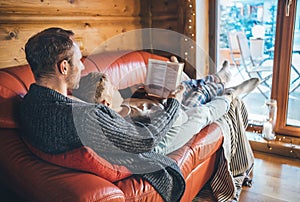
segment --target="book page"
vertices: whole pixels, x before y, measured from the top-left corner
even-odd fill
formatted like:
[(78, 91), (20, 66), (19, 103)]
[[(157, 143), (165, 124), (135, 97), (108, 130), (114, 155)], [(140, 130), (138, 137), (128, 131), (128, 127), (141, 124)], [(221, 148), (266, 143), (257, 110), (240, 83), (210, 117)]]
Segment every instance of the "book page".
[(166, 65), (166, 63), (162, 61), (149, 59), (147, 72), (146, 81), (146, 85), (152, 85), (158, 87), (163, 87), (165, 82), (165, 75), (167, 70)]
[(149, 59), (147, 72), (145, 84), (145, 88), (147, 92), (147, 93), (156, 95), (156, 96), (164, 98), (168, 97), (169, 93), (172, 91), (174, 91), (179, 84), (184, 64), (182, 63), (169, 62), (158, 60), (153, 59)]
[(167, 71), (165, 78), (165, 80), (167, 80), (168, 81), (164, 83), (165, 88), (166, 88), (171, 91), (174, 91), (176, 88), (178, 84), (177, 85), (178, 72), (179, 68), (178, 64), (171, 63), (167, 63), (166, 67)]

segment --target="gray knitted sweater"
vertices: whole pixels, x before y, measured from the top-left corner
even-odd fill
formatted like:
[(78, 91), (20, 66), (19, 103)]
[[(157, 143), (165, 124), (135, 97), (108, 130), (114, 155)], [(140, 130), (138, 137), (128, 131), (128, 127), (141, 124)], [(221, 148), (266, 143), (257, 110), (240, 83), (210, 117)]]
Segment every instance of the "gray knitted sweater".
[(126, 120), (109, 108), (105, 106), (79, 102), (73, 100), (51, 89), (32, 84), (27, 95), (24, 98), (20, 106), (20, 121), (26, 141), (45, 153), (53, 154), (57, 154), (72, 150), (82, 146), (87, 146), (91, 148), (100, 156), (112, 163), (125, 166), (132, 171), (133, 174), (138, 175), (149, 181), (160, 194), (165, 201), (179, 201), (184, 191), (185, 183), (177, 164), (169, 158), (151, 151), (166, 134), (172, 125), (178, 115), (179, 102), (174, 99), (168, 99), (164, 110), (154, 112), (151, 116), (151, 122), (146, 123), (136, 122)]

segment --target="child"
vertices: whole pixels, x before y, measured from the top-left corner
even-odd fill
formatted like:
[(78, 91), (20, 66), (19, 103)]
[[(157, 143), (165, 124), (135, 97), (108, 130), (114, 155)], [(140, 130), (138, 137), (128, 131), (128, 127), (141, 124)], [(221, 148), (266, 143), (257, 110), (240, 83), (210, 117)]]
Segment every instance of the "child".
[[(148, 95), (145, 91), (143, 87), (137, 88), (135, 92), (131, 92), (130, 88), (118, 91), (109, 80), (108, 76), (102, 73), (96, 72), (92, 72), (81, 79), (79, 89), (73, 90), (73, 95), (85, 101), (92, 103), (101, 103), (116, 110), (123, 116), (129, 115), (129, 107), (133, 108), (134, 114), (137, 110), (141, 115), (146, 114), (139, 110), (147, 110), (154, 106), (161, 106), (163, 99)], [(183, 81), (176, 92), (173, 93), (173, 96), (181, 97), (182, 103), (185, 107), (196, 107), (205, 104), (218, 96), (235, 93), (234, 97), (240, 94), (249, 92), (256, 87), (259, 81), (257, 79), (247, 81), (238, 86), (227, 89), (223, 86), (230, 80), (231, 76), (229, 69), (229, 64), (226, 59), (223, 63), (222, 68), (216, 75), (209, 75), (201, 79), (196, 80), (194, 79), (188, 79)], [(172, 55), (171, 60), (176, 62), (178, 60)], [(126, 97), (124, 101), (122, 97)], [(130, 90), (130, 95), (127, 94)]]
[[(242, 93), (248, 93), (254, 89), (259, 83), (259, 79), (255, 78), (247, 80), (235, 87), (224, 89), (225, 83), (229, 81), (231, 76), (229, 69), (228, 61), (224, 61), (222, 68), (216, 75), (209, 75), (202, 79), (191, 79), (183, 81), (176, 92), (171, 93), (170, 97), (174, 96), (181, 101), (181, 113), (166, 136), (154, 150), (157, 152), (165, 154), (172, 152), (182, 146), (196, 133), (209, 124), (217, 120), (227, 112), (232, 99)], [(137, 122), (146, 123), (151, 121), (151, 113), (159, 108), (163, 109), (164, 100), (147, 94), (143, 87), (137, 89), (132, 95), (124, 100), (121, 94), (111, 83), (107, 75), (97, 72), (92, 72), (80, 80), (79, 89), (73, 91), (73, 95), (87, 102), (96, 103), (100, 103), (115, 110), (122, 116), (127, 118), (132, 121)], [(178, 137), (182, 133), (187, 134), (185, 137)]]

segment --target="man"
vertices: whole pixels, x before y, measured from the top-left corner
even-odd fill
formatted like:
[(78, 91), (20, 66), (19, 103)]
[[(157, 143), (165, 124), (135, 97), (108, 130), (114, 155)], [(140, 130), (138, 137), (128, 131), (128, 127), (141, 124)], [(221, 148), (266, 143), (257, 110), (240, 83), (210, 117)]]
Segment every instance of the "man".
[(84, 103), (68, 97), (67, 91), (78, 88), (82, 70), (85, 68), (81, 61), (82, 56), (79, 47), (72, 38), (74, 32), (58, 28), (49, 28), (31, 37), (26, 44), (25, 48), (26, 58), (36, 79), (36, 83), (32, 84), (20, 107), (20, 123), (24, 133), (24, 139), (34, 147), (48, 154), (60, 154), (83, 146), (89, 146), (99, 155), (113, 164), (125, 166), (133, 173), (149, 181), (165, 201), (179, 201), (183, 194), (185, 187), (185, 182), (176, 163), (164, 155), (160, 155), (151, 151), (164, 137), (177, 118), (180, 104), (173, 94), (167, 100), (162, 109), (155, 112), (155, 118), (148, 124), (137, 122), (128, 122), (115, 112), (106, 106)]

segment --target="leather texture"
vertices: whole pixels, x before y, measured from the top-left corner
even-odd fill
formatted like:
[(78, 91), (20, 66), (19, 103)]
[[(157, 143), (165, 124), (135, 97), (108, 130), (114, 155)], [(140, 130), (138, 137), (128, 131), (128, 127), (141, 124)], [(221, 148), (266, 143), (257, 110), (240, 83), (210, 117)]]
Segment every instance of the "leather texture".
[(58, 154), (54, 155), (45, 153), (34, 147), (24, 140), (29, 150), (35, 155), (45, 161), (64, 167), (82, 171), (92, 173), (107, 180), (111, 182), (115, 182), (123, 179), (132, 175), (132, 173), (126, 167), (122, 166), (114, 165), (110, 163), (96, 154), (91, 148), (85, 146), (66, 152), (62, 154)]
[[(6, 187), (28, 201), (70, 201), (74, 202), (79, 201), (163, 201), (159, 195), (147, 181), (135, 176), (130, 176), (120, 181), (115, 182), (111, 182), (90, 172), (86, 172), (55, 165), (40, 159), (30, 151), (21, 138), (22, 134), (18, 126), (18, 118), (16, 112), (18, 108), (18, 104), (29, 89), (30, 84), (34, 82), (34, 77), (28, 65), (23, 65), (0, 70), (0, 182), (2, 187)], [(221, 129), (215, 124), (211, 124), (205, 128), (191, 139), (188, 143), (178, 150), (168, 155), (177, 162), (186, 180), (186, 189), (182, 201), (191, 201), (213, 174), (223, 139)], [(169, 59), (143, 51), (125, 51), (114, 53), (100, 53), (84, 58), (83, 60), (85, 67), (82, 75), (85, 75), (92, 71), (99, 71), (104, 72), (109, 75), (112, 81), (121, 89), (131, 85), (142, 83), (145, 78), (148, 58), (167, 60)]]

